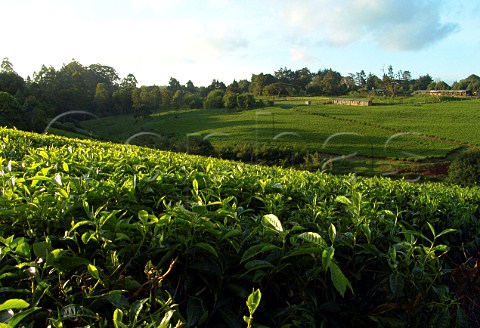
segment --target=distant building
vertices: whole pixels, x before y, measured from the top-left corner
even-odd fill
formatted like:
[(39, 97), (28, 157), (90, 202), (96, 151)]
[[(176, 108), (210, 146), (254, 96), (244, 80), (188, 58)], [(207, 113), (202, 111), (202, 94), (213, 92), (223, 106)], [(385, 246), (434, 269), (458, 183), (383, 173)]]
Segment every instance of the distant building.
[(419, 94), (437, 96), (444, 96), (463, 97), (472, 96), (473, 94), (471, 90), (418, 90), (413, 92), (415, 93), (413, 94)]
[(370, 106), (372, 105), (372, 101), (370, 100), (364, 100), (346, 99), (333, 99), (332, 102), (333, 104), (338, 105), (357, 106)]

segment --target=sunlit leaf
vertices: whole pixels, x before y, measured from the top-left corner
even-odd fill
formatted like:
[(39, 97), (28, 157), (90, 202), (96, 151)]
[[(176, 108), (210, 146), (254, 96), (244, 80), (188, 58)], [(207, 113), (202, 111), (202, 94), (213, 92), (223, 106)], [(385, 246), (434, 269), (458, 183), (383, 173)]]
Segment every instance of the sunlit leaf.
[(325, 241), (322, 236), (317, 233), (313, 232), (305, 232), (298, 235), (296, 236), (301, 239), (302, 239), (311, 243), (313, 243), (321, 247), (326, 247), (327, 245)]
[(267, 214), (262, 217), (262, 223), (265, 227), (272, 228), (278, 232), (283, 232), (283, 228), (281, 223), (277, 216), (276, 216), (273, 214)]

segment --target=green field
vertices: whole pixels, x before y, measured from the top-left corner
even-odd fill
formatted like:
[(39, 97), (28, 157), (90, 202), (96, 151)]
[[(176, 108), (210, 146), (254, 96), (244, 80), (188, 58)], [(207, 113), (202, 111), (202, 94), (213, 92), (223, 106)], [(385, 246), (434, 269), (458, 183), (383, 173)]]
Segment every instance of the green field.
[(477, 272), (480, 192), (478, 188), (463, 188), (436, 183), (416, 184), (377, 177), (336, 176), (324, 173), (254, 165), (126, 145), (35, 134), (1, 128), (0, 134), (0, 321), (9, 326), (94, 327), (247, 327), (242, 318), (252, 313), (248, 295), (261, 292), (252, 322), (269, 327), (463, 327), (475, 323), (475, 305)]
[[(131, 115), (113, 116), (81, 122), (81, 127), (104, 139), (120, 143), (155, 144), (158, 135), (171, 136), (185, 144), (187, 149), (191, 138), (207, 138), (219, 153), (226, 149), (238, 147), (245, 145), (254, 149), (287, 149), (293, 153), (308, 154), (320, 154), (319, 166), (335, 159), (336, 168), (348, 162), (343, 172), (363, 171), (373, 175), (398, 169), (405, 165), (398, 161), (411, 161), (420, 162), (425, 165), (420, 168), (412, 163), (413, 171), (425, 170), (425, 166), (439, 161), (445, 166), (455, 155), (454, 151), (470, 146), (480, 146), (480, 135), (477, 131), (480, 117), (480, 100), (467, 100), (432, 103), (427, 103), (421, 98), (407, 98), (390, 104), (385, 100), (374, 102), (375, 106), (367, 107), (340, 106), (329, 104), (327, 98), (293, 98), (276, 100), (274, 106), (259, 109), (236, 112), (225, 110), (182, 110), (156, 113), (145, 119), (136, 119)], [(304, 99), (309, 99), (312, 104), (306, 107)]]
[(135, 119), (130, 115), (106, 117), (82, 122), (82, 127), (105, 139), (117, 142), (124, 142), (137, 133), (155, 133), (165, 135), (173, 135), (187, 142), (187, 138), (195, 135), (208, 138), (216, 149), (238, 144), (282, 146), (295, 150), (333, 154), (347, 155), (354, 153), (368, 157), (418, 160), (428, 158), (441, 158), (447, 156), (449, 152), (464, 145), (480, 145), (480, 135), (477, 131), (480, 120), (480, 100), (470, 100), (418, 105), (407, 104), (364, 107), (336, 106), (313, 101), (313, 105), (307, 107), (298, 101), (283, 101), (272, 107), (240, 112), (229, 112), (225, 110), (188, 110), (164, 112), (151, 115), (149, 119)]

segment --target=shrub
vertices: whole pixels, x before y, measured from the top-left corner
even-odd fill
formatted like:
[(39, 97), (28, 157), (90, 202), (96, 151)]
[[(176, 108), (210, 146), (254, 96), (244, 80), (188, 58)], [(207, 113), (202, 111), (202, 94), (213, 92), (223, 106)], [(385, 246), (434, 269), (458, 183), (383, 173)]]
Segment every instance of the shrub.
[(464, 186), (480, 185), (480, 149), (472, 149), (464, 152), (455, 160), (452, 163), (449, 168), (447, 182), (456, 184)]

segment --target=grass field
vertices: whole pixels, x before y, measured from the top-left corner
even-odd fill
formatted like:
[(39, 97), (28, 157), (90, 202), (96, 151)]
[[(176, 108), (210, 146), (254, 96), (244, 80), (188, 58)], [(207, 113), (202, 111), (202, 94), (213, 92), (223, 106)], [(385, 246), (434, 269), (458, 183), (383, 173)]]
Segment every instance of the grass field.
[[(104, 139), (120, 143), (153, 144), (160, 135), (173, 137), (188, 145), (190, 138), (197, 137), (208, 138), (216, 150), (241, 145), (250, 145), (257, 148), (283, 148), (304, 153), (319, 153), (329, 157), (343, 156), (338, 163), (355, 158), (362, 163), (352, 164), (360, 167), (358, 171), (370, 171), (373, 175), (378, 170), (379, 162), (382, 167), (393, 161), (410, 161), (428, 163), (434, 161), (451, 160), (458, 151), (466, 147), (480, 145), (480, 135), (477, 130), (480, 122), (480, 100), (465, 100), (434, 103), (428, 103), (422, 99), (408, 98), (404, 100), (397, 100), (397, 104), (389, 104), (386, 100), (374, 101), (374, 107), (359, 107), (332, 105), (324, 98), (308, 98), (312, 101), (310, 106), (305, 105), (305, 98), (275, 100), (275, 106), (238, 112), (230, 112), (226, 110), (190, 110), (168, 111), (156, 113), (145, 119), (137, 119), (130, 115), (105, 117), (82, 122), (82, 128)], [(352, 163), (348, 163), (346, 170), (351, 172)], [(390, 169), (380, 168), (384, 172)]]

